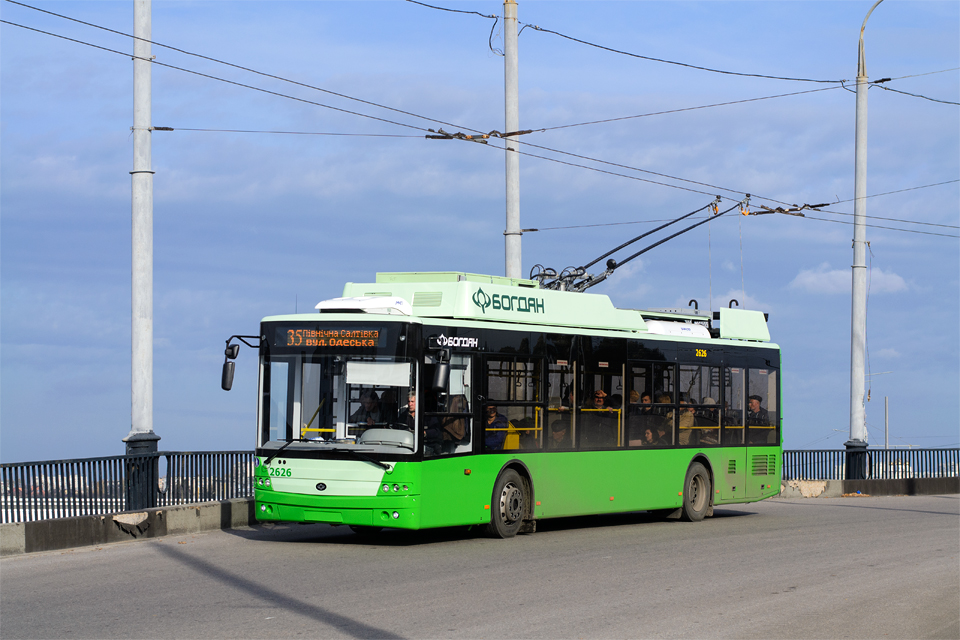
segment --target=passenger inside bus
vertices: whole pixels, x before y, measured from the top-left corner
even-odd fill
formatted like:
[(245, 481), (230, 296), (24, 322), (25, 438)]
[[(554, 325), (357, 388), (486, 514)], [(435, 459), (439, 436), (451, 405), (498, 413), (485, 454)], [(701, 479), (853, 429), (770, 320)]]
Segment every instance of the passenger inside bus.
[[(660, 412), (660, 423), (656, 426), (658, 436), (657, 441), (658, 445), (666, 445), (668, 446), (673, 444), (673, 411), (664, 407), (656, 407), (655, 410)], [(671, 404), (672, 400), (671, 396), (667, 394), (660, 394), (657, 399), (658, 404), (665, 405)]]
[(657, 438), (654, 433), (654, 428), (648, 427), (644, 429), (642, 438), (640, 442), (640, 446), (656, 446), (658, 443)]
[(569, 427), (565, 419), (561, 419), (555, 420), (551, 426), (551, 430), (550, 437), (548, 441), (548, 449), (569, 449), (571, 446), (570, 432)]
[[(460, 416), (454, 416), (446, 418), (441, 421), (443, 444), (442, 449), (444, 454), (454, 453), (457, 447), (466, 440), (467, 432), (467, 418)], [(469, 411), (466, 396), (461, 394), (455, 394), (450, 398), (447, 410), (451, 413), (464, 413)]]
[(360, 396), (360, 402), (361, 406), (349, 417), (349, 422), (361, 425), (372, 426), (383, 422), (377, 393), (373, 390), (368, 389), (363, 391)]
[(493, 405), (487, 405), (485, 409), (485, 415), (486, 421), (484, 442), (486, 450), (502, 450), (509, 426), (506, 416), (498, 412), (497, 406)]
[(772, 424), (767, 410), (761, 406), (762, 397), (758, 395), (751, 395), (748, 399), (748, 408), (746, 421), (748, 429), (748, 439), (751, 444), (776, 444), (776, 430), (764, 428), (758, 429), (750, 429), (750, 427), (770, 427)]
[(581, 447), (586, 448), (602, 448), (616, 445), (617, 418), (613, 408), (609, 406), (607, 393), (601, 389), (597, 389), (584, 404), (578, 424), (582, 423), (583, 427), (581, 431)]
[(768, 411), (761, 406), (762, 397), (758, 395), (750, 395), (748, 403), (747, 426), (770, 426)]
[(716, 427), (714, 428), (703, 428), (699, 429), (699, 444), (704, 445), (710, 445), (719, 444), (719, 418), (715, 407), (716, 403), (713, 398), (708, 397), (703, 399), (702, 404), (711, 406), (704, 406), (697, 412), (696, 423), (698, 427)]
[(698, 437), (693, 428), (695, 425), (695, 411), (688, 400), (682, 398), (680, 402), (679, 427), (679, 432), (678, 441), (680, 445), (694, 445), (698, 444)]
[[(654, 413), (651, 394), (647, 393), (640, 394), (635, 391), (631, 391), (631, 400), (635, 394), (640, 403), (631, 403), (627, 420), (628, 446), (647, 446), (658, 443), (659, 438), (658, 427), (663, 426), (663, 418)], [(653, 442), (646, 442), (646, 430), (651, 432)], [(662, 431), (666, 432), (665, 426)]]
[(408, 403), (400, 412), (398, 420), (400, 424), (405, 425), (407, 430), (413, 431), (415, 427), (416, 409), (416, 396), (414, 392), (411, 392), (408, 396)]

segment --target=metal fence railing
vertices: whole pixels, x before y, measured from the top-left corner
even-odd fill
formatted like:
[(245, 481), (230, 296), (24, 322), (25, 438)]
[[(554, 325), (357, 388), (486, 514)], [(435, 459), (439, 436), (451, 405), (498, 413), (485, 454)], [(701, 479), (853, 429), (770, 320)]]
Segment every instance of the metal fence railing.
[[(960, 476), (960, 449), (869, 449), (857, 455), (865, 457), (857, 462), (863, 470), (863, 479), (892, 479), (947, 478)], [(845, 450), (784, 450), (783, 455), (782, 474), (784, 480), (798, 479), (803, 480), (846, 480), (846, 468), (849, 453)]]
[(87, 515), (107, 514), (140, 509), (253, 496), (254, 455), (252, 451), (222, 451), (218, 452), (165, 452), (80, 459), (0, 464), (0, 523), (22, 522)]

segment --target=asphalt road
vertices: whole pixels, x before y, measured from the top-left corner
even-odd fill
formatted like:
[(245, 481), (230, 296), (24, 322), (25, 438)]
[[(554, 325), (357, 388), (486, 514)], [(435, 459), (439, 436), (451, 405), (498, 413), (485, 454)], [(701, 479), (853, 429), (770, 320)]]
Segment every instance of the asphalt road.
[(703, 523), (656, 522), (643, 513), (612, 517), (565, 519), (538, 523), (538, 532), (508, 540), (486, 539), (463, 529), (416, 532), (386, 532), (372, 543), (360, 540), (347, 528), (312, 525), (260, 527), (3, 558), (0, 562), (0, 637), (11, 638), (435, 638), (442, 637), (497, 638), (727, 637), (742, 638), (960, 638), (960, 499), (956, 496), (770, 500), (718, 510)]

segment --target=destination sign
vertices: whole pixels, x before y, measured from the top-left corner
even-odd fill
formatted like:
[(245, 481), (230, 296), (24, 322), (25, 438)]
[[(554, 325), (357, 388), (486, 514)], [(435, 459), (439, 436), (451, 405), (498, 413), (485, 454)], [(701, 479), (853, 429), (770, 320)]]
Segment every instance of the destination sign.
[(296, 327), (286, 326), (277, 326), (271, 346), (282, 347), (316, 347), (321, 348), (330, 347), (352, 349), (375, 348), (380, 347), (385, 336), (384, 330), (377, 328), (316, 327), (306, 328), (301, 326)]

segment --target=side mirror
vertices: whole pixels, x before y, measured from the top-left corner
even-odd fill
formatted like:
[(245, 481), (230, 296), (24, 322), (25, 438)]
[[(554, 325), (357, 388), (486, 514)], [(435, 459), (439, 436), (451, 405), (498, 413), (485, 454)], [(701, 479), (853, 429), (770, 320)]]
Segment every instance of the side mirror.
[(231, 360), (228, 360), (223, 363), (222, 379), (221, 385), (223, 390), (227, 391), (231, 390), (234, 378), (235, 366), (235, 362)]
[(431, 387), (434, 392), (445, 392), (448, 388), (450, 373), (450, 351), (447, 349), (441, 349), (438, 353), (436, 366)]
[(226, 358), (232, 360), (237, 358), (239, 353), (240, 345), (238, 344), (234, 344), (232, 345), (228, 345), (225, 350), (225, 354)]

